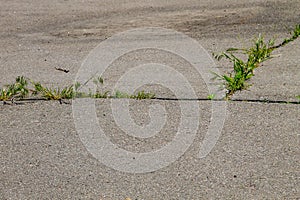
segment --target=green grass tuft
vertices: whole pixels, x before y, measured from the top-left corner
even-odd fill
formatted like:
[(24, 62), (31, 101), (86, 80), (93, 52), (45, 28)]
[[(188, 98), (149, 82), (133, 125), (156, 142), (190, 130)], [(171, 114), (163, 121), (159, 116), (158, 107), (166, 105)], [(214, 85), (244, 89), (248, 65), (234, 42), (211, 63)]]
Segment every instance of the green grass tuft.
[(4, 88), (0, 89), (0, 101), (4, 101), (13, 99), (14, 98), (24, 98), (28, 95), (29, 91), (28, 87), (27, 89), (28, 82), (26, 78), (22, 76), (18, 76), (15, 81), (15, 83), (8, 85), (7, 84)]
[(43, 98), (47, 100), (58, 100), (80, 98), (84, 98), (88, 97), (93, 98), (126, 98), (139, 99), (137, 100), (144, 99), (151, 99), (155, 97), (155, 94), (144, 92), (146, 91), (141, 91), (136, 94), (132, 95), (128, 94), (118, 91), (116, 91), (115, 95), (111, 96), (109, 95), (110, 91), (101, 92), (99, 87), (105, 82), (103, 80), (100, 76), (92, 81), (97, 85), (97, 89), (95, 93), (90, 92), (87, 94), (78, 90), (82, 87), (82, 84), (77, 82), (73, 85), (61, 88), (55, 88), (47, 87), (43, 86), (40, 82), (30, 81), (31, 86), (28, 86), (28, 79), (24, 77), (18, 76), (14, 84), (7, 85), (3, 88), (0, 88), (0, 101), (6, 101), (14, 99), (14, 98), (23, 99), (27, 97), (36, 97)]

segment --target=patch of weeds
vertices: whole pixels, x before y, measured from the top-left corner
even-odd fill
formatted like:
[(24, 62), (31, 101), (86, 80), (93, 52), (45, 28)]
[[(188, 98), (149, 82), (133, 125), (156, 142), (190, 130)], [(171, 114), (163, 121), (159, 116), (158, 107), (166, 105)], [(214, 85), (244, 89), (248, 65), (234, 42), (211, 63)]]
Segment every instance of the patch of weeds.
[(155, 98), (155, 94), (149, 92), (141, 91), (140, 91), (136, 94), (131, 95), (117, 90), (115, 93), (116, 94), (110, 97), (113, 98), (127, 98), (140, 100), (145, 99), (151, 99)]
[(110, 97), (112, 98), (130, 98), (130, 95), (128, 94), (117, 90), (113, 96)]
[(102, 93), (98, 91), (96, 93), (91, 96), (94, 98), (109, 98), (110, 96), (109, 95), (109, 91), (107, 91), (103, 93)]
[(1, 88), (0, 91), (0, 101), (5, 101), (10, 99), (11, 97), (11, 93), (9, 90), (8, 92), (6, 88)]
[(101, 93), (100, 88), (104, 83), (104, 81), (102, 77), (100, 76), (96, 78), (93, 81), (93, 82), (97, 87), (95, 94), (93, 94), (90, 92), (91, 97), (90, 95), (90, 97), (95, 98), (109, 98), (109, 91), (102, 92)]
[(0, 101), (4, 101), (11, 100), (15, 98), (23, 99), (27, 97), (34, 97), (43, 98), (47, 100), (58, 100), (80, 98), (84, 98), (88, 97), (93, 98), (121, 98), (144, 99), (151, 99), (155, 97), (155, 94), (142, 91), (138, 92), (137, 94), (131, 95), (118, 91), (112, 96), (109, 95), (110, 91), (102, 92), (100, 91), (100, 87), (104, 82), (102, 78), (100, 77), (94, 79), (93, 82), (97, 85), (97, 89), (95, 93), (90, 92), (88, 93), (82, 92), (81, 93), (79, 89), (83, 86), (81, 83), (77, 82), (73, 85), (61, 88), (57, 88), (47, 87), (43, 86), (40, 82), (30, 81), (30, 88), (28, 85), (28, 79), (24, 77), (20, 76), (16, 78), (15, 83), (6, 86), (0, 90)]
[[(260, 66), (262, 62), (272, 58), (272, 53), (274, 50), (284, 46), (289, 43), (297, 39), (300, 35), (300, 24), (295, 27), (293, 32), (291, 33), (291, 37), (284, 39), (282, 43), (274, 46), (275, 39), (270, 39), (267, 43), (260, 34), (255, 41), (253, 46), (247, 49), (234, 48), (230, 48), (223, 52), (219, 54), (214, 54), (214, 57), (218, 60), (225, 58), (229, 60), (229, 61), (233, 63), (233, 71), (228, 74), (221, 75), (214, 73), (215, 77), (223, 81), (222, 85), (226, 88), (226, 99), (230, 99), (235, 92), (247, 89), (251, 86), (248, 81), (254, 74), (254, 70)], [(237, 54), (242, 54), (247, 56), (247, 60), (243, 60), (237, 57)]]
[(103, 84), (104, 82), (103, 78), (100, 76), (98, 77), (93, 80), (94, 84), (98, 85), (99, 84)]
[(130, 98), (139, 100), (146, 99), (151, 99), (155, 98), (155, 94), (148, 92), (143, 91), (139, 91), (136, 95), (131, 95)]
[(75, 96), (75, 98), (83, 98), (88, 96), (84, 93), (82, 92), (79, 92), (80, 86), (81, 88), (81, 83), (77, 82), (74, 84)]
[(23, 98), (27, 96), (29, 92), (28, 85), (28, 81), (25, 77), (21, 76), (18, 76), (16, 79), (15, 83), (9, 85), (3, 86), (5, 87), (0, 90), (0, 101), (4, 101), (13, 99), (14, 98)]
[(34, 88), (35, 89), (33, 93), (36, 95), (39, 95), (48, 100), (56, 100), (67, 99), (71, 99), (75, 97), (76, 96), (76, 92), (75, 91), (74, 86), (70, 86), (62, 88), (63, 89), (57, 88), (51, 88), (45, 87), (38, 82), (37, 83), (33, 82)]
[(300, 103), (300, 95), (296, 96), (296, 97)]
[(208, 101), (209, 100), (213, 100), (215, 98), (215, 94), (211, 94), (207, 96)]

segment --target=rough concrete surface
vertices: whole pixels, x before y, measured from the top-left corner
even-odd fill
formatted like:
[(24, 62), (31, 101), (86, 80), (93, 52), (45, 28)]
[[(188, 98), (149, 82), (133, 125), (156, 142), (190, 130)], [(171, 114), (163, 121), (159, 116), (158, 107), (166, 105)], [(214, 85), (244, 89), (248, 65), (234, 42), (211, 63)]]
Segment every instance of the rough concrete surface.
[[(89, 153), (80, 138), (74, 124), (71, 104), (61, 104), (55, 101), (41, 101), (27, 102), (16, 105), (0, 105), (0, 199), (83, 199), (120, 200), (128, 198), (133, 200), (150, 199), (300, 199), (300, 104), (283, 104), (275, 101), (297, 101), (295, 96), (300, 95), (300, 39), (275, 52), (279, 56), (264, 63), (264, 66), (256, 70), (256, 74), (250, 82), (254, 85), (247, 90), (236, 94), (233, 99), (250, 100), (273, 100), (273, 104), (265, 102), (234, 101), (228, 102), (227, 114), (222, 133), (216, 145), (207, 157), (201, 159), (197, 157), (201, 143), (209, 126), (211, 114), (211, 101), (193, 100), (197, 102), (201, 111), (198, 131), (192, 145), (178, 160), (166, 167), (150, 173), (133, 174), (117, 171), (104, 165)], [(0, 0), (0, 86), (12, 82), (19, 74), (41, 82), (48, 86), (59, 87), (72, 84), (84, 58), (102, 41), (120, 32), (141, 27), (161, 27), (175, 30), (183, 33), (198, 41), (209, 53), (222, 51), (229, 47), (244, 47), (250, 44), (254, 36), (263, 33), (266, 38), (277, 37), (279, 41), (287, 36), (288, 31), (300, 22), (300, 2), (296, 0), (253, 0), (229, 1), (213, 0), (136, 1), (104, 0), (99, 1), (87, 0), (22, 1), (18, 0)], [(128, 151), (145, 152), (161, 148), (173, 139), (180, 120), (180, 110), (179, 101), (169, 99), (161, 100), (130, 100), (131, 115), (136, 123), (140, 125), (149, 123), (149, 105), (159, 104), (165, 107), (168, 115), (166, 124), (159, 135), (146, 140), (129, 136), (120, 129), (114, 121), (110, 106), (110, 99), (96, 100), (97, 115), (100, 124), (114, 143)], [(127, 70), (143, 61), (160, 61), (168, 64), (184, 74), (191, 83), (199, 98), (206, 98), (209, 93), (204, 82), (185, 61), (165, 52), (158, 53), (151, 49), (126, 55), (113, 63), (103, 75), (105, 81), (104, 88), (110, 90), (121, 75)], [(173, 98), (172, 91), (158, 86), (151, 87), (160, 98)], [(215, 63), (221, 72), (229, 72), (231, 66), (224, 61)], [(55, 67), (70, 69), (69, 73), (58, 72)]]

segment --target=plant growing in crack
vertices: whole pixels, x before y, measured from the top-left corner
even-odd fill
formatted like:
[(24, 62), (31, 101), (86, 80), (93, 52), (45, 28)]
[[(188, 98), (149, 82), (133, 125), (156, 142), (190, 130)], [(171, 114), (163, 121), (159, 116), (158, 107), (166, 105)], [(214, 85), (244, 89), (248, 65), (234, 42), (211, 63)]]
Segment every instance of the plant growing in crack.
[(94, 78), (93, 82), (96, 86), (97, 87), (96, 90), (95, 94), (91, 94), (90, 97), (95, 98), (108, 98), (109, 96), (110, 91), (109, 93), (109, 91), (101, 92), (100, 89), (101, 87), (104, 83), (104, 81), (102, 77), (100, 76), (96, 78)]
[(32, 83), (34, 87), (33, 93), (31, 93), (35, 96), (40, 96), (48, 100), (55, 100), (70, 99), (74, 98), (76, 95), (76, 93), (74, 89), (74, 86), (67, 86), (61, 89), (59, 88), (51, 88), (43, 86), (41, 83), (32, 81)]
[(215, 94), (209, 94), (207, 97), (208, 100), (213, 100), (215, 98)]
[[(220, 60), (223, 58), (229, 59), (228, 60), (233, 63), (233, 71), (228, 74), (220, 75), (215, 73), (215, 79), (219, 79), (223, 82), (222, 84), (226, 90), (226, 99), (229, 100), (235, 92), (240, 91), (247, 89), (251, 86), (248, 82), (251, 77), (254, 76), (254, 70), (259, 67), (260, 67), (263, 62), (269, 59), (273, 58), (272, 53), (275, 49), (282, 47), (295, 40), (300, 36), (300, 24), (295, 27), (290, 37), (285, 39), (279, 44), (275, 46), (275, 39), (271, 39), (266, 42), (260, 33), (253, 46), (247, 49), (233, 48), (228, 49), (224, 52), (217, 54), (213, 54), (216, 59)], [(238, 58), (237, 54), (243, 54), (247, 56), (247, 60), (243, 60), (240, 58)]]
[(125, 98), (141, 100), (144, 99), (153, 99), (155, 98), (155, 94), (150, 92), (146, 92), (143, 90), (131, 95), (117, 90), (114, 95), (109, 98)]
[(26, 99), (26, 97), (35, 98), (41, 98), (47, 100), (58, 100), (60, 101), (64, 99), (85, 98), (87, 97), (92, 98), (128, 98), (140, 100), (143, 99), (151, 99), (155, 97), (155, 94), (146, 92), (144, 91), (140, 91), (136, 94), (128, 94), (118, 91), (117, 91), (115, 95), (109, 95), (110, 91), (101, 92), (101, 87), (105, 81), (100, 77), (98, 77), (93, 80), (93, 82), (97, 87), (95, 94), (90, 91), (89, 93), (81, 92), (80, 93), (80, 89), (83, 85), (81, 83), (77, 82), (73, 85), (60, 88), (47, 87), (43, 85), (39, 82), (36, 82), (27, 78), (23, 76), (18, 76), (13, 84), (7, 85), (0, 89), (0, 101), (12, 101), (15, 99), (19, 100)]
[(4, 101), (9, 100), (16, 98), (24, 98), (28, 95), (29, 91), (28, 87), (27, 89), (28, 81), (25, 77), (21, 76), (18, 76), (15, 81), (15, 83), (8, 85), (4, 86), (4, 88), (0, 89), (0, 101)]
[(144, 90), (137, 92), (137, 94), (131, 95), (130, 94), (130, 98), (139, 100), (144, 99), (151, 99), (155, 98), (155, 94), (150, 92), (146, 92)]

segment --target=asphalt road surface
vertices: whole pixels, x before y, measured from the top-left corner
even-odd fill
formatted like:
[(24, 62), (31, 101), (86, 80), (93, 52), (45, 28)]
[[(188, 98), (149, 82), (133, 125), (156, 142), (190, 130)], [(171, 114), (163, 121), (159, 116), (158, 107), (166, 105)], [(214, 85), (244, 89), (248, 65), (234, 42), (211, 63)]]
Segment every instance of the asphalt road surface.
[[(118, 80), (137, 66), (148, 63), (161, 63), (175, 69), (174, 76), (178, 71), (190, 82), (197, 98), (187, 95), (185, 99), (174, 100), (177, 91), (156, 84), (139, 87), (151, 90), (161, 99), (149, 100), (99, 99), (95, 101), (95, 109), (96, 122), (88, 117), (90, 104), (72, 101), (61, 104), (56, 101), (29, 101), (14, 105), (0, 105), (0, 199), (83, 199), (116, 200), (191, 199), (300, 199), (300, 104), (284, 104), (280, 101), (297, 101), (295, 96), (300, 95), (300, 40), (274, 52), (277, 56), (257, 69), (251, 81), (253, 85), (249, 90), (238, 93), (228, 102), (225, 115), (221, 108), (213, 111), (214, 102), (203, 100), (211, 93), (207, 90), (210, 84), (192, 66), (187, 60), (173, 53), (152, 48), (129, 52), (114, 61), (103, 74), (104, 82), (101, 90), (112, 90)], [(251, 0), (233, 1), (209, 0), (161, 1), (155, 0), (127, 1), (111, 0), (107, 1), (79, 0), (30, 1), (12, 0), (0, 0), (0, 86), (10, 83), (18, 76), (22, 75), (51, 87), (62, 87), (73, 83), (82, 67), (82, 63), (93, 49), (117, 34), (137, 28), (159, 27), (182, 33), (198, 42), (209, 53), (218, 52), (230, 47), (246, 47), (251, 44), (254, 37), (261, 33), (268, 39), (274, 36), (279, 41), (288, 36), (288, 32), (296, 25), (300, 23), (300, 2), (296, 0)], [(172, 153), (179, 151), (180, 155), (167, 165), (161, 168), (139, 173), (138, 169), (130, 166), (137, 162), (143, 169), (159, 166), (170, 158), (159, 157), (142, 162), (138, 156), (157, 151), (176, 140), (178, 131), (182, 125), (187, 134), (173, 149)], [(112, 152), (109, 146), (92, 148), (104, 141), (105, 137), (115, 144), (114, 148), (134, 152), (137, 157), (129, 156), (132, 160), (120, 162), (114, 160), (114, 156), (123, 158), (121, 154), (111, 155), (93, 152)], [(225, 120), (215, 130), (220, 129), (220, 134), (211, 139), (211, 151), (204, 157), (199, 157), (199, 152), (214, 120), (218, 119)], [(87, 130), (79, 125), (83, 121), (97, 123), (106, 136), (91, 135), (95, 144), (89, 146), (89, 137), (83, 134)], [(155, 129), (164, 122), (157, 134), (146, 137), (137, 137), (141, 126)], [(129, 111), (132, 121), (127, 121), (118, 114), (118, 105), (125, 105), (127, 101), (129, 106)], [(215, 68), (221, 72), (230, 72), (232, 66), (227, 61), (215, 62)], [(162, 44), (167, 40), (171, 45), (179, 39), (158, 35), (149, 39)], [(198, 109), (198, 117), (183, 112), (185, 108), (192, 108), (196, 105)], [(181, 149), (181, 144), (187, 144), (191, 133), (195, 133), (191, 144), (185, 149)], [(107, 55), (114, 55), (116, 48), (106, 48)], [(54, 68), (68, 69), (70, 73), (65, 73)], [(152, 108), (158, 108), (165, 113), (153, 112)], [(164, 75), (163, 71), (156, 71), (157, 77)], [(131, 81), (125, 81), (120, 85), (129, 86)], [(121, 44), (125, 41), (117, 39), (114, 44)], [(133, 136), (129, 130), (139, 130)], [(87, 106), (78, 110), (76, 105)], [(177, 46), (176, 50), (184, 49), (184, 46)], [(171, 85), (177, 84), (170, 77)], [(175, 88), (183, 88), (179, 83)], [(121, 171), (130, 168), (131, 172)], [(132, 42), (142, 41), (138, 38)]]

